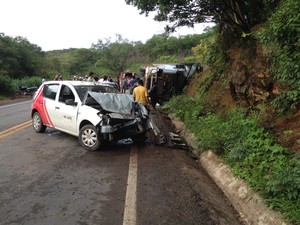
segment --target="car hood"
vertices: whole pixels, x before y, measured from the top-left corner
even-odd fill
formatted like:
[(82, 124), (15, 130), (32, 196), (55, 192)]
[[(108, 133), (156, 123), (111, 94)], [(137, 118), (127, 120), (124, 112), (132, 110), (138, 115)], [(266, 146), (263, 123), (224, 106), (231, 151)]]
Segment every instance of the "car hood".
[[(100, 105), (105, 111), (123, 114), (131, 114), (131, 111), (133, 107), (134, 100), (132, 95), (125, 94), (111, 93), (101, 93), (88, 91), (88, 96), (90, 95), (96, 102), (100, 104)], [(88, 105), (86, 101), (83, 103)]]

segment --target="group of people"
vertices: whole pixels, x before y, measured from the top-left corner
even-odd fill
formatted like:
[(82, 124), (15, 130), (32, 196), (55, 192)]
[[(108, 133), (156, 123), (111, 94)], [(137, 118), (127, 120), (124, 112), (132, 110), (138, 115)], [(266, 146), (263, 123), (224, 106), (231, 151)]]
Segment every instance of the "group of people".
[(115, 85), (118, 90), (120, 90), (118, 79), (117, 81), (113, 81), (113, 79), (109, 76), (105, 76), (107, 75), (103, 76), (100, 80), (98, 76), (94, 76), (96, 75), (92, 72), (90, 72), (89, 75), (84, 76), (83, 78), (77, 79), (77, 78), (75, 75), (72, 80), (76, 80), (92, 82), (97, 83), (110, 83)]
[(104, 81), (113, 82), (113, 79), (112, 78), (108, 76), (105, 76), (102, 78), (100, 80), (98, 76), (95, 76), (94, 72), (90, 72), (89, 74), (82, 77), (73, 76), (72, 79), (73, 80), (85, 81), (92, 82), (102, 82)]
[[(93, 82), (106, 83), (111, 83), (115, 84), (118, 89), (121, 93), (125, 93), (133, 95), (134, 100), (139, 102), (143, 105), (149, 110), (149, 105), (151, 105), (154, 110), (157, 103), (157, 86), (155, 82), (154, 83), (149, 93), (146, 87), (144, 87), (144, 83), (142, 79), (133, 77), (132, 76), (126, 77), (123, 83), (122, 87), (120, 87), (119, 80), (118, 80), (114, 82), (111, 77), (107, 76), (103, 76), (100, 80), (93, 72), (90, 72), (89, 75), (84, 76), (84, 78), (78, 79), (76, 76), (72, 77), (72, 80), (77, 80)], [(62, 76), (60, 75), (55, 75), (54, 80), (62, 80)]]
[(133, 90), (137, 85), (138, 87), (138, 80), (141, 78), (137, 78), (134, 76), (130, 76), (132, 75), (129, 76), (124, 78), (124, 79), (121, 90), (122, 93), (133, 94)]

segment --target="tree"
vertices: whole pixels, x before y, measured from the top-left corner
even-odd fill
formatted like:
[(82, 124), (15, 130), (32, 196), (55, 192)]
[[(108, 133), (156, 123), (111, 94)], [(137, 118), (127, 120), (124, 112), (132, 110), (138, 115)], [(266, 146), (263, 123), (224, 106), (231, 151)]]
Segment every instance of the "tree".
[(214, 22), (221, 26), (228, 26), (235, 31), (240, 33), (244, 32), (249, 33), (254, 26), (266, 20), (269, 13), (277, 4), (281, 0), (162, 0), (124, 0), (127, 4), (135, 6), (139, 9), (141, 14), (148, 16), (150, 12), (156, 11), (157, 13), (154, 18), (156, 21), (167, 21), (171, 23), (171, 25), (166, 27), (166, 31), (174, 31), (177, 27), (184, 26), (193, 27), (195, 23), (210, 22)]
[(38, 46), (29, 42), (26, 38), (21, 37), (17, 37), (13, 39), (17, 44), (18, 52), (16, 56), (19, 64), (20, 66), (21, 71), (18, 71), (19, 75), (23, 77), (24, 76), (36, 76), (40, 75), (40, 71), (39, 69), (43, 61), (44, 56), (44, 52), (42, 52), (41, 48)]
[(25, 38), (21, 37), (17, 37), (13, 38), (5, 35), (4, 33), (0, 33), (0, 68), (1, 66), (0, 73), (2, 74), (6, 74), (12, 78), (21, 78), (27, 76), (34, 76), (38, 75), (40, 71), (39, 68), (43, 61), (44, 54), (41, 50), (41, 48), (36, 45), (32, 44)]
[(93, 67), (98, 58), (98, 56), (97, 52), (93, 49), (76, 49), (76, 50), (71, 52), (67, 59), (73, 59), (71, 63), (70, 62), (69, 73), (72, 74), (78, 74), (83, 73), (87, 74), (88, 72), (93, 70)]
[(170, 36), (169, 35), (164, 33), (164, 34), (155, 35), (145, 43), (144, 48), (144, 54), (147, 54), (151, 60), (152, 61), (160, 60), (161, 55), (162, 56), (176, 56), (178, 59), (183, 58), (187, 56), (191, 56), (192, 54), (191, 49), (197, 45), (202, 37), (202, 35), (196, 34), (183, 36), (178, 38)]
[(150, 61), (154, 61), (161, 55), (165, 54), (165, 48), (164, 48), (166, 41), (167, 43), (168, 36), (165, 34), (160, 34), (158, 35), (153, 35), (151, 39), (147, 40), (144, 46), (145, 51), (144, 53), (149, 56), (150, 60)]
[(97, 62), (97, 67), (101, 67), (106, 69), (108, 71), (113, 74), (119, 74), (127, 69), (130, 65), (132, 63), (138, 58), (137, 53), (134, 48), (135, 44), (134, 42), (130, 42), (126, 39), (123, 39), (121, 35), (117, 34), (116, 33), (116, 38), (115, 42), (112, 42), (110, 38), (105, 40), (106, 41), (100, 40), (98, 40), (98, 43), (93, 45), (92, 47), (97, 50), (98, 50), (100, 57), (100, 58)]

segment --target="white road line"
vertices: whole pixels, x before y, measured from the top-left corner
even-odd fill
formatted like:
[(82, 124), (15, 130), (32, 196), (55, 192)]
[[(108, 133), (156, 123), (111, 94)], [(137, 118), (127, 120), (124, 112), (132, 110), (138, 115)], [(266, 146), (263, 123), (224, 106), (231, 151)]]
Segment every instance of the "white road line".
[(137, 147), (133, 146), (131, 150), (129, 168), (126, 194), (124, 212), (123, 225), (136, 225), (136, 205), (137, 189), (136, 191), (137, 183)]
[(13, 106), (27, 103), (32, 102), (30, 101), (25, 101), (23, 102), (17, 103), (5, 105), (4, 106), (0, 106), (0, 108), (5, 108)]

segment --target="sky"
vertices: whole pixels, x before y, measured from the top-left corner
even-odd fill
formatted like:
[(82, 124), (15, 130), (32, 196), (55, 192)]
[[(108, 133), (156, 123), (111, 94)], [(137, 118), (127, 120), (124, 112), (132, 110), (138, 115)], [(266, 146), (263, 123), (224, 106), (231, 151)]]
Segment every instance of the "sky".
[[(20, 36), (26, 38), (30, 43), (38, 45), (44, 51), (56, 50), (74, 48), (89, 48), (100, 40), (111, 38), (113, 41), (117, 34), (122, 35), (122, 38), (131, 41), (141, 41), (144, 43), (154, 35), (163, 33), (166, 23), (161, 23), (153, 20), (152, 16), (148, 17), (144, 15), (140, 15), (138, 9), (130, 5), (126, 5), (125, 0), (1, 0), (0, 5), (0, 33), (13, 37)], [(192, 28), (180, 28), (173, 36), (177, 37), (189, 34), (201, 34), (203, 29), (210, 24), (200, 24)]]

